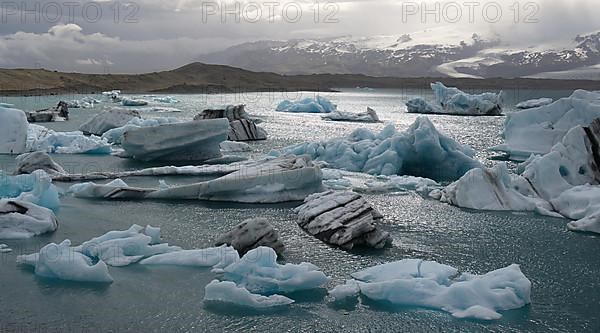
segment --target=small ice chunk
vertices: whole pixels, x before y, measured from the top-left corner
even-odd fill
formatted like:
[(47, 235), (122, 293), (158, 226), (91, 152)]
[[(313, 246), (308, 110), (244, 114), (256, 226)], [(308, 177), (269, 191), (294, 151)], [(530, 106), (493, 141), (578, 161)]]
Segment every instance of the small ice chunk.
[(533, 99), (521, 102), (516, 105), (517, 110), (518, 109), (528, 109), (535, 108), (551, 104), (553, 103), (553, 99), (551, 98), (541, 98), (539, 99)]
[(328, 291), (328, 294), (333, 297), (335, 301), (342, 301), (349, 298), (354, 298), (358, 296), (360, 292), (360, 288), (356, 280), (351, 279), (346, 281), (346, 283), (342, 285), (339, 285)]
[(140, 264), (145, 265), (173, 265), (180, 266), (203, 267), (223, 268), (239, 260), (239, 256), (237, 252), (233, 247), (225, 246), (221, 246), (219, 247), (215, 247), (202, 249), (188, 250), (184, 250), (156, 255), (141, 261)]
[(232, 304), (245, 307), (256, 308), (268, 308), (288, 305), (294, 303), (294, 300), (280, 295), (274, 295), (266, 296), (254, 294), (242, 287), (238, 287), (235, 283), (228, 281), (219, 282), (218, 280), (212, 280), (205, 288), (204, 302), (220, 302)]
[(7, 246), (9, 245), (4, 244), (0, 244), (0, 253), (9, 253), (13, 251), (12, 249)]
[(245, 152), (252, 151), (252, 148), (247, 144), (243, 142), (228, 141), (224, 141), (220, 143), (220, 148), (222, 152), (228, 152), (226, 153), (237, 152)]

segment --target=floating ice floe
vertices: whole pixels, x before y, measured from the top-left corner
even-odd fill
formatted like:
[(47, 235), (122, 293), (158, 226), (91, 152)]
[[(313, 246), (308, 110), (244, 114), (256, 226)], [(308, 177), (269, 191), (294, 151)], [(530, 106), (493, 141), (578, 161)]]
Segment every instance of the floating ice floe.
[(498, 311), (517, 309), (523, 307), (531, 302), (531, 283), (521, 271), (518, 265), (513, 265), (481, 275), (477, 275), (466, 273), (457, 276), (458, 270), (452, 267), (434, 262), (412, 259), (408, 259), (377, 266), (352, 274), (353, 280), (348, 280), (345, 284), (332, 289), (330, 293), (336, 300), (354, 296), (360, 294), (372, 300), (388, 302), (395, 305), (424, 307), (446, 311), (458, 318), (471, 318), (483, 320), (493, 320), (503, 317)]
[(233, 141), (246, 141), (263, 140), (267, 139), (267, 134), (265, 130), (255, 125), (259, 122), (255, 119), (253, 119), (245, 112), (245, 105), (229, 105), (223, 108), (206, 109), (194, 117), (194, 121), (199, 121), (209, 119), (215, 119), (226, 118), (229, 122), (229, 127), (228, 140)]
[(545, 106), (509, 114), (505, 121), (503, 135), (505, 143), (489, 149), (507, 153), (510, 159), (518, 161), (524, 161), (532, 154), (542, 155), (548, 153), (555, 144), (559, 143), (568, 131), (575, 126), (587, 126), (595, 119), (600, 117), (600, 92), (591, 92), (583, 90), (576, 90), (570, 97), (560, 99), (553, 103)]
[(12, 176), (5, 174), (0, 170), (0, 198), (9, 198), (22, 201), (25, 201), (54, 210), (58, 209), (60, 205), (59, 193), (57, 187), (53, 185), (51, 177), (42, 170), (36, 170), (31, 174), (27, 174)]
[(127, 123), (119, 127), (113, 128), (109, 130), (102, 134), (102, 138), (106, 139), (109, 142), (115, 144), (121, 144), (123, 137), (124, 133), (130, 130), (145, 127), (160, 126), (158, 125), (180, 123), (181, 121), (180, 119), (171, 117), (160, 117), (143, 119), (138, 117), (135, 117), (130, 119)]
[(329, 113), (337, 110), (337, 106), (328, 99), (324, 97), (320, 96), (316, 96), (316, 98), (305, 98), (301, 100), (297, 101), (293, 101), (285, 100), (279, 103), (277, 107), (276, 106), (276, 111), (282, 112), (305, 113)]
[(298, 223), (301, 228), (310, 234), (325, 242), (348, 250), (357, 247), (370, 247), (380, 249), (391, 243), (391, 238), (388, 232), (380, 230), (376, 224), (381, 222), (384, 217), (361, 196), (352, 192), (345, 192), (327, 191), (327, 192), (312, 194), (305, 199), (304, 204), (294, 209), (298, 216)]
[(200, 267), (212, 267), (213, 269), (220, 270), (232, 263), (239, 261), (239, 254), (233, 247), (227, 246), (220, 246), (211, 248), (188, 250), (184, 250), (155, 255), (141, 261), (140, 264), (145, 265), (164, 265), (177, 266)]
[(96, 115), (81, 125), (79, 129), (85, 134), (102, 135), (109, 130), (123, 126), (132, 120), (141, 118), (139, 114), (136, 110), (112, 109), (111, 110), (105, 111)]
[(297, 291), (316, 289), (321, 288), (330, 279), (314, 265), (309, 263), (304, 262), (299, 264), (293, 264), (289, 263), (282, 265), (276, 262), (277, 256), (276, 252), (270, 247), (258, 247), (245, 254), (239, 261), (227, 266), (223, 270), (223, 280), (234, 282), (238, 286), (246, 289), (253, 293), (267, 295), (279, 293), (289, 293)]
[(0, 199), (0, 239), (21, 239), (30, 238), (34, 236), (55, 231), (58, 227), (58, 223), (54, 214), (51, 210), (26, 201), (11, 199)]
[(212, 280), (205, 288), (204, 302), (215, 302), (231, 304), (239, 306), (259, 309), (277, 307), (288, 305), (294, 303), (294, 300), (281, 295), (273, 295), (265, 296), (252, 293), (245, 288), (236, 286), (235, 282)]
[(86, 96), (80, 100), (73, 100), (68, 102), (67, 104), (69, 108), (92, 108), (101, 103), (101, 101), (93, 98), (89, 97)]
[(427, 117), (420, 117), (404, 132), (398, 132), (393, 125), (386, 126), (381, 132), (377, 134), (365, 128), (358, 128), (347, 137), (318, 142), (304, 143), (284, 148), (279, 151), (273, 151), (269, 154), (276, 156), (283, 154), (308, 155), (315, 160), (327, 162), (330, 167), (356, 172), (361, 172), (377, 175), (410, 175), (424, 177), (436, 180), (454, 180), (459, 178), (470, 169), (480, 167), (480, 163), (473, 159), (474, 150), (466, 145), (462, 145), (438, 131)]
[(551, 98), (541, 98), (539, 99), (534, 99), (525, 101), (518, 103), (515, 107), (522, 110), (524, 109), (528, 109), (535, 108), (551, 104), (553, 103), (553, 99)]
[(179, 103), (180, 101), (175, 98), (171, 96), (153, 96), (152, 99), (153, 101), (161, 103), (172, 104)]
[(312, 163), (307, 156), (286, 156), (253, 164), (249, 164), (236, 171), (219, 178), (212, 180), (193, 184), (171, 187), (167, 189), (155, 189), (131, 187), (119, 179), (104, 185), (92, 183), (85, 183), (73, 185), (68, 191), (77, 197), (112, 199), (150, 199), (173, 200), (201, 200), (226, 201), (252, 203), (270, 203), (302, 200), (310, 194), (318, 192), (322, 189), (320, 168)]
[(445, 86), (440, 82), (430, 84), (435, 96), (435, 102), (431, 102), (418, 98), (411, 100), (406, 103), (408, 113), (434, 113), (458, 115), (489, 116), (502, 114), (503, 98), (503, 92), (495, 93), (471, 94), (467, 94), (456, 88)]
[(23, 111), (13, 108), (0, 106), (0, 154), (20, 154), (25, 152), (28, 133), (28, 124), (26, 116)]
[(376, 112), (371, 108), (367, 106), (367, 112), (363, 113), (355, 113), (339, 111), (334, 111), (324, 116), (321, 118), (325, 120), (338, 121), (361, 122), (381, 122)]
[(439, 193), (441, 200), (458, 206), (477, 209), (496, 210), (536, 211), (541, 214), (564, 217), (578, 220), (567, 224), (570, 230), (600, 232), (600, 208), (592, 198), (597, 198), (600, 181), (600, 154), (598, 142), (600, 142), (600, 118), (587, 127), (575, 126), (547, 154), (540, 156), (532, 156), (525, 162), (519, 166), (520, 175), (510, 174), (503, 163), (491, 169), (474, 169)]
[(0, 244), (0, 253), (9, 253), (13, 251), (12, 249), (7, 246), (9, 245), (4, 244)]
[(68, 104), (63, 101), (59, 101), (57, 106), (49, 108), (33, 111), (29, 111), (25, 112), (27, 117), (27, 121), (30, 123), (43, 122), (47, 122), (64, 121), (69, 119)]
[(105, 140), (96, 136), (85, 136), (81, 131), (65, 132), (58, 132), (39, 125), (29, 124), (27, 134), (26, 151), (30, 152), (39, 151), (50, 153), (67, 154), (110, 154), (112, 151), (111, 144)]
[(273, 248), (278, 255), (282, 255), (285, 247), (279, 238), (279, 234), (265, 218), (253, 218), (244, 221), (236, 226), (228, 232), (218, 237), (215, 243), (216, 246), (227, 245), (233, 247), (242, 255), (253, 249), (262, 246)]
[(39, 253), (28, 255), (22, 255), (17, 257), (17, 262), (34, 267), (34, 273), (39, 276), (47, 278), (81, 282), (113, 283), (113, 279), (109, 274), (107, 265), (101, 260), (95, 262), (91, 258), (75, 250), (71, 247), (71, 243), (68, 239), (59, 244), (51, 243), (42, 248)]
[(47, 173), (51, 177), (66, 174), (66, 172), (63, 167), (58, 164), (45, 152), (33, 152), (29, 153), (22, 154), (16, 157), (15, 161), (17, 165), (15, 174), (30, 174), (37, 170), (42, 170)]
[(143, 106), (148, 105), (148, 102), (144, 100), (128, 98), (122, 98), (121, 103), (124, 106)]
[(247, 144), (243, 142), (228, 141), (224, 141), (220, 143), (220, 148), (222, 152), (228, 152), (226, 153), (237, 152), (247, 152), (252, 151), (252, 148)]
[(229, 127), (228, 121), (224, 119), (213, 119), (215, 120), (196, 121), (165, 124), (157, 126), (143, 127), (128, 130), (123, 134), (122, 145), (126, 156), (145, 161), (155, 160), (172, 161), (204, 161), (222, 156), (220, 150), (219, 144), (227, 139)]

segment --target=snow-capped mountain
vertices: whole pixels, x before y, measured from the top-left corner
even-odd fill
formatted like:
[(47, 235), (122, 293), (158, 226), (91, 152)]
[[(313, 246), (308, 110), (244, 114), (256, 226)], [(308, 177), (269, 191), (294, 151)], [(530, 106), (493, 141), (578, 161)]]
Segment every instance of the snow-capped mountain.
[(521, 77), (525, 76), (600, 79), (600, 70), (587, 70), (600, 64), (600, 32), (579, 36), (561, 46), (535, 46), (517, 49), (504, 45), (498, 36), (453, 33), (434, 29), (430, 29), (416, 33), (393, 36), (381, 36), (356, 38), (350, 36), (322, 39), (297, 39), (285, 41), (261, 41), (237, 45), (220, 52), (202, 55), (198, 61), (234, 66), (256, 71), (267, 71), (285, 74), (310, 74), (314, 73), (361, 74), (376, 76), (391, 76), (404, 77), (427, 76), (475, 77), (481, 78), (500, 77)]

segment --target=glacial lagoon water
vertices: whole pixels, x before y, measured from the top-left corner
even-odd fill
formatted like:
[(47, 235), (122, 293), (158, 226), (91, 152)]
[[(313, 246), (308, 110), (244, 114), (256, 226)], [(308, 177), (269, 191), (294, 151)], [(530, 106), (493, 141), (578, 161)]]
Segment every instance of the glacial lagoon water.
[[(65, 196), (58, 214), (60, 228), (53, 234), (22, 241), (1, 240), (15, 251), (0, 254), (0, 332), (220, 332), (224, 331), (271, 332), (367, 332), (598, 332), (600, 328), (600, 241), (596, 235), (567, 232), (566, 220), (521, 213), (480, 212), (456, 208), (410, 193), (368, 195), (368, 200), (386, 216), (382, 227), (394, 237), (393, 246), (384, 250), (347, 252), (328, 246), (303, 232), (296, 224), (296, 218), (291, 210), (297, 203), (262, 205), (196, 202), (139, 202), (86, 200)], [(397, 307), (361, 299), (356, 302), (337, 304), (328, 302), (326, 291), (301, 292), (290, 296), (297, 302), (288, 308), (275, 311), (254, 311), (228, 306), (205, 306), (202, 301), (204, 288), (215, 276), (209, 270), (178, 267), (153, 267), (136, 265), (109, 268), (115, 283), (106, 286), (50, 280), (37, 277), (28, 269), (15, 264), (16, 255), (36, 252), (49, 242), (59, 242), (67, 238), (77, 244), (111, 230), (124, 230), (134, 223), (162, 227), (163, 241), (186, 248), (210, 247), (216, 237), (244, 219), (263, 215), (279, 230), (286, 247), (285, 262), (298, 263), (306, 260), (318, 266), (332, 279), (327, 288), (343, 283), (352, 272), (381, 263), (408, 258), (434, 260), (478, 275), (516, 262), (532, 283), (532, 304), (524, 308), (505, 312), (500, 320), (489, 322), (456, 319), (444, 312), (421, 308)], [(308, 140), (326, 139), (347, 134), (359, 125), (379, 130), (384, 124), (361, 124), (321, 121), (319, 115), (275, 113), (275, 105), (286, 96), (281, 93), (259, 94), (175, 95), (181, 102), (170, 106), (184, 110), (179, 113), (142, 112), (148, 116), (169, 116), (189, 118), (207, 106), (232, 103), (246, 103), (248, 112), (261, 118), (270, 140), (252, 143), (252, 156), (258, 156), (272, 149)], [(400, 130), (408, 127), (418, 115), (405, 113), (404, 103), (407, 99), (428, 94), (424, 91), (407, 91), (351, 89), (328, 96), (344, 111), (363, 112), (370, 105), (385, 123), (394, 123)], [(476, 157), (487, 165), (496, 163), (486, 148), (499, 143), (503, 117), (472, 117), (430, 116), (436, 127), (462, 143), (471, 144), (478, 152)], [(152, 166), (157, 164), (133, 162), (109, 156), (56, 155), (55, 159), (71, 172), (111, 171)], [(5, 97), (0, 100), (26, 110), (46, 107), (61, 99), (77, 99), (83, 96), (49, 96), (45, 97)], [(73, 130), (107, 104), (101, 104), (95, 109), (72, 109), (70, 122), (46, 124), (55, 130)], [(522, 90), (507, 93), (508, 113), (517, 101), (531, 98), (568, 96), (571, 91), (535, 91)], [(167, 183), (180, 184), (198, 181), (197, 177), (165, 177)], [(0, 168), (9, 172), (14, 166), (13, 157), (0, 155)], [(129, 178), (131, 184), (156, 186), (157, 178)], [(297, 98), (297, 93), (287, 93), (288, 98)], [(71, 184), (57, 184), (63, 189)], [(306, 98), (314, 93), (303, 92)]]

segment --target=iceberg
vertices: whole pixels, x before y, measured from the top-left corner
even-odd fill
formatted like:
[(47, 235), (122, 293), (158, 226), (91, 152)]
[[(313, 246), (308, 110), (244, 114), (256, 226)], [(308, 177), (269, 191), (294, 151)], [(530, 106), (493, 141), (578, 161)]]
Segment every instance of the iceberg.
[(0, 244), (0, 253), (9, 253), (13, 251), (12, 249), (7, 246), (9, 245), (4, 244)]
[(318, 142), (304, 143), (284, 148), (280, 151), (271, 151), (271, 155), (278, 156), (282, 154), (307, 155), (315, 160), (327, 162), (330, 167), (349, 171), (366, 173), (376, 175), (410, 175), (428, 178), (439, 181), (444, 180), (454, 180), (459, 178), (470, 169), (481, 167), (480, 163), (473, 159), (474, 150), (467, 146), (460, 144), (439, 132), (427, 117), (420, 117), (404, 132), (398, 132), (393, 125), (386, 126), (380, 133), (376, 134), (365, 128), (358, 128), (347, 137)]
[(25, 152), (28, 133), (28, 124), (26, 116), (23, 111), (13, 108), (0, 106), (0, 154), (20, 154)]
[(42, 248), (38, 254), (17, 257), (17, 262), (22, 264), (34, 266), (34, 273), (41, 277), (71, 281), (83, 282), (112, 283), (113, 279), (109, 274), (107, 265), (101, 260), (95, 263), (91, 258), (74, 250), (71, 246), (71, 242), (68, 239), (59, 244), (51, 243)]
[(87, 136), (78, 131), (68, 132), (57, 132), (42, 126), (33, 124), (29, 124), (27, 134), (26, 151), (31, 152), (40, 151), (49, 153), (68, 154), (98, 154), (102, 155), (112, 153), (111, 144), (99, 137), (95, 136)]
[(233, 141), (244, 141), (267, 140), (267, 134), (265, 130), (257, 126), (258, 121), (257, 119), (253, 119), (245, 112), (245, 105), (241, 104), (242, 105), (229, 105), (223, 108), (207, 109), (203, 110), (200, 114), (196, 115), (193, 120), (198, 121), (209, 119), (215, 119), (226, 118), (229, 122), (229, 127), (228, 140)]
[(357, 284), (361, 294), (371, 300), (388, 302), (395, 305), (424, 307), (446, 311), (458, 318), (471, 318), (483, 320), (494, 320), (502, 317), (498, 311), (517, 309), (523, 307), (531, 302), (531, 283), (521, 271), (518, 265), (514, 264), (482, 275), (477, 275), (466, 273), (457, 276), (458, 270), (452, 267), (434, 262), (412, 259), (408, 259), (377, 266), (352, 274), (356, 282), (351, 281), (330, 291), (336, 297), (348, 297), (356, 294), (355, 284)]
[(338, 107), (326, 98), (321, 96), (316, 96), (316, 98), (305, 98), (301, 100), (297, 101), (293, 101), (285, 100), (279, 103), (277, 107), (276, 106), (276, 111), (281, 112), (308, 113), (329, 113), (335, 111)]
[(538, 99), (533, 99), (525, 101), (519, 103), (514, 106), (518, 109), (522, 109), (520, 110), (527, 109), (536, 108), (547, 105), (552, 104), (554, 100), (551, 98), (542, 98)]
[(102, 92), (102, 95), (110, 99), (114, 102), (120, 102), (121, 100), (120, 96), (121, 92), (120, 90), (112, 90), (110, 91), (106, 91)]
[(456, 115), (489, 116), (501, 115), (503, 104), (503, 92), (495, 93), (471, 94), (467, 94), (456, 88), (445, 86), (440, 82), (430, 84), (435, 96), (435, 102), (431, 103), (420, 98), (407, 101), (407, 111), (411, 113), (436, 113)]
[(569, 230), (576, 231), (600, 233), (600, 203), (598, 199), (600, 196), (600, 186), (588, 185), (580, 185), (572, 188), (562, 193), (557, 197), (551, 200), (552, 205), (564, 216), (575, 221), (569, 222), (567, 226)]
[(101, 101), (95, 99), (90, 97), (85, 97), (80, 100), (74, 100), (67, 102), (68, 109), (69, 108), (94, 108), (96, 105), (101, 103)]
[(298, 216), (298, 225), (308, 233), (329, 244), (335, 245), (347, 250), (362, 246), (380, 249), (391, 243), (391, 238), (388, 232), (382, 231), (375, 224), (380, 222), (384, 217), (361, 196), (352, 192), (345, 192), (327, 191), (327, 192), (312, 194), (305, 199), (304, 204), (294, 209)]
[(265, 296), (252, 293), (245, 288), (236, 286), (234, 282), (213, 280), (205, 288), (204, 302), (220, 302), (245, 307), (260, 309), (276, 307), (288, 305), (294, 303), (294, 300), (280, 295), (275, 295)]
[(220, 143), (220, 148), (222, 152), (247, 152), (252, 151), (252, 148), (247, 144), (243, 142), (228, 141), (224, 141)]
[(157, 126), (165, 124), (172, 124), (181, 122), (181, 120), (177, 118), (171, 117), (160, 117), (143, 119), (138, 117), (135, 117), (130, 119), (127, 123), (122, 126), (110, 129), (102, 134), (102, 138), (113, 144), (121, 144), (122, 142), (124, 133), (130, 130), (139, 128), (144, 127), (148, 127)]
[(346, 283), (342, 285), (339, 285), (328, 291), (328, 294), (333, 297), (334, 301), (343, 301), (349, 298), (355, 298), (359, 296), (360, 292), (360, 288), (356, 280), (351, 279), (346, 281)]
[(51, 210), (26, 201), (15, 199), (0, 199), (0, 239), (23, 239), (55, 231), (58, 227), (58, 223), (55, 215)]
[(17, 164), (16, 170), (15, 174), (30, 174), (37, 170), (42, 170), (52, 177), (60, 175), (66, 174), (66, 171), (50, 157), (47, 153), (43, 152), (33, 152), (31, 153), (27, 153), (17, 156), (15, 160)]
[(110, 109), (112, 110), (105, 111), (96, 115), (81, 125), (79, 129), (85, 134), (90, 135), (92, 134), (100, 136), (112, 129), (124, 126), (132, 120), (141, 118), (139, 114), (136, 110)]
[(121, 101), (122, 105), (125, 106), (143, 106), (148, 105), (148, 102), (143, 100), (127, 98), (123, 98)]
[(278, 256), (282, 256), (284, 249), (284, 245), (279, 238), (279, 234), (265, 218), (253, 218), (244, 221), (237, 225), (230, 231), (218, 237), (215, 243), (216, 246), (227, 245), (236, 249), (241, 256), (251, 250), (261, 246), (265, 246), (274, 249)]
[(276, 252), (272, 248), (266, 247), (259, 247), (248, 252), (237, 262), (231, 264), (223, 269), (224, 275), (223, 280), (234, 282), (238, 287), (242, 287), (253, 293), (268, 295), (280, 293), (289, 293), (297, 291), (308, 290), (320, 288), (329, 281), (329, 278), (315, 266), (309, 263), (304, 262), (299, 264), (289, 264), (281, 265), (276, 262), (277, 256)]
[(312, 163), (307, 156), (286, 156), (252, 164), (248, 164), (236, 171), (219, 178), (213, 180), (187, 185), (175, 186), (164, 189), (154, 189), (130, 187), (126, 183), (119, 179), (104, 185), (90, 183), (74, 184), (69, 190), (75, 197), (113, 199), (150, 199), (173, 200), (200, 200), (225, 201), (251, 203), (271, 203), (303, 200), (308, 195), (322, 190), (320, 168)]
[(56, 210), (60, 207), (59, 190), (54, 184), (53, 186), (51, 177), (42, 170), (36, 170), (30, 174), (26, 174), (13, 176), (7, 175), (0, 171), (0, 198), (9, 198), (29, 202), (49, 209)]
[(220, 269), (240, 260), (237, 250), (229, 246), (220, 246), (205, 249), (185, 250), (171, 252), (155, 255), (140, 261), (140, 264), (145, 265), (169, 265), (195, 267), (211, 267), (214, 269)]
[(366, 181), (364, 187), (359, 189), (354, 189), (363, 192), (370, 193), (401, 192), (414, 191), (421, 194), (427, 195), (433, 190), (442, 187), (439, 183), (433, 180), (426, 178), (411, 176), (398, 176), (395, 175), (391, 176), (378, 176), (371, 180)]
[(502, 135), (506, 142), (502, 144), (489, 149), (507, 153), (510, 159), (523, 162), (533, 154), (540, 155), (548, 153), (554, 145), (558, 144), (570, 129), (577, 126), (587, 126), (595, 119), (600, 117), (600, 92), (591, 92), (583, 90), (576, 90), (570, 97), (560, 99), (553, 103), (548, 105), (509, 114), (506, 118)]
[(181, 102), (180, 101), (173, 97), (169, 96), (156, 96), (152, 97), (153, 101), (161, 103), (169, 104), (173, 104)]
[(143, 161), (159, 160), (168, 161), (201, 161), (221, 157), (219, 143), (226, 140), (229, 127), (226, 119), (213, 119), (215, 120), (196, 121), (159, 125), (160, 126), (142, 127), (128, 130), (123, 134), (122, 145), (126, 155)]
[(325, 116), (322, 116), (322, 119), (326, 120), (337, 121), (362, 122), (373, 122), (371, 123), (381, 122), (376, 112), (371, 108), (367, 107), (367, 113), (356, 113), (358, 114), (348, 112), (338, 111), (337, 110), (330, 113)]
[(26, 111), (27, 121), (30, 123), (43, 122), (47, 122), (64, 121), (69, 119), (69, 113), (68, 108), (69, 108), (67, 103), (63, 101), (59, 101), (56, 107), (54, 107), (33, 111)]

